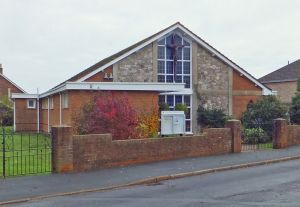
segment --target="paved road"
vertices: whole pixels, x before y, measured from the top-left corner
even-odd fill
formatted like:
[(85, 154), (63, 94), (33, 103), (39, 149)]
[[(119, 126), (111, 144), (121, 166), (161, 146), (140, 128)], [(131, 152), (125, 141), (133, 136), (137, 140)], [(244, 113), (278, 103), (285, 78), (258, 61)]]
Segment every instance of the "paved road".
[(234, 207), (247, 206), (300, 206), (300, 161), (296, 160), (274, 164), (216, 173), (168, 181), (154, 185), (142, 186), (106, 192), (89, 193), (63, 197), (59, 197), (22, 204), (15, 206), (30, 207), (46, 207), (50, 206), (63, 207), (83, 206), (88, 207), (101, 206), (123, 207), (127, 206), (134, 207), (172, 206), (173, 207), (207, 206), (212, 207), (230, 206)]
[(279, 150), (267, 150), (252, 152), (232, 154), (227, 154), (216, 156), (194, 158), (190, 158), (168, 161), (156, 162), (152, 163), (107, 169), (103, 169), (82, 173), (60, 174), (54, 174), (43, 176), (29, 176), (4, 179), (0, 179), (0, 201), (6, 201), (16, 199), (45, 195), (56, 193), (75, 191), (83, 189), (106, 187), (114, 185), (124, 184), (149, 177), (167, 175), (177, 173), (187, 172), (204, 169), (258, 161), (296, 155), (300, 155), (300, 145), (288, 148)]

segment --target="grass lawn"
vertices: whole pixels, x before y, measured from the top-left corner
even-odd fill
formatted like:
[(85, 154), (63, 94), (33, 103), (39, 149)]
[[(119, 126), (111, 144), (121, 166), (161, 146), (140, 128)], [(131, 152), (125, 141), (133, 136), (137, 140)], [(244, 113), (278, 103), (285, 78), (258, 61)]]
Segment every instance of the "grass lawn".
[(4, 175), (4, 157), (5, 159), (5, 176), (27, 175), (30, 174), (40, 174), (47, 173), (51, 172), (51, 140), (48, 135), (32, 133), (11, 133), (9, 130), (4, 133), (5, 135), (5, 148), (3, 148), (3, 131), (1, 131), (0, 136), (0, 177)]

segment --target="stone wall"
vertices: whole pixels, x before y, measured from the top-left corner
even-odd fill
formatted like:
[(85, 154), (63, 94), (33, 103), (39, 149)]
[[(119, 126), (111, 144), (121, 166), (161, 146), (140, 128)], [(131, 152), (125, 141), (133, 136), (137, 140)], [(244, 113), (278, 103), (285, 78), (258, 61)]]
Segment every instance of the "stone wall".
[(192, 63), (196, 63), (196, 67), (192, 67), (196, 70), (197, 80), (193, 82), (194, 90), (197, 94), (199, 100), (199, 104), (203, 105), (206, 108), (220, 108), (224, 109), (226, 113), (229, 113), (229, 90), (230, 76), (232, 69), (199, 45), (194, 43), (193, 46), (197, 46), (196, 55), (197, 60)]
[[(111, 134), (93, 135), (72, 135), (72, 129), (69, 127), (53, 127), (52, 130), (53, 142), (53, 153), (57, 153), (53, 157), (53, 172), (60, 172), (83, 171), (94, 169), (128, 165), (132, 164), (143, 163), (165, 160), (177, 159), (181, 158), (214, 155), (233, 152), (240, 152), (240, 146), (236, 146), (240, 142), (240, 122), (233, 120), (228, 126), (229, 128), (208, 129), (205, 133), (197, 136), (158, 138), (137, 139), (127, 140), (120, 140), (112, 141)], [(239, 139), (235, 141), (233, 139)]]
[(132, 54), (115, 64), (113, 74), (114, 72), (114, 82), (153, 82), (154, 71), (153, 68), (153, 47), (151, 43), (140, 50)]

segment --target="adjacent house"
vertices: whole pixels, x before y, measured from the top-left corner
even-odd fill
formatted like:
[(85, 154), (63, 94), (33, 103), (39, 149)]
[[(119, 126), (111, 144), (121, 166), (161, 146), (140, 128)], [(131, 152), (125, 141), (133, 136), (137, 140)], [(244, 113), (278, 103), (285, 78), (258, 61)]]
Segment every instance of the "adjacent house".
[(23, 89), (16, 84), (3, 74), (3, 68), (1, 63), (0, 66), (0, 100), (5, 97), (10, 98), (12, 93), (26, 93)]
[(274, 91), (277, 91), (277, 95), (280, 100), (285, 103), (291, 103), (292, 97), (295, 95), (297, 83), (297, 80), (300, 76), (300, 60), (295, 61), (289, 64), (274, 71), (260, 78), (259, 80)]
[(14, 130), (35, 130), (50, 131), (52, 125), (73, 125), (72, 114), (76, 113), (82, 105), (91, 99), (98, 91), (111, 91), (116, 96), (126, 92), (132, 104), (140, 109), (157, 108), (159, 103), (166, 102), (172, 111), (177, 103), (183, 103), (187, 105), (188, 110), (185, 121), (186, 133), (196, 133), (200, 130), (197, 121), (197, 109), (199, 105), (209, 108), (222, 108), (227, 114), (239, 119), (249, 102), (254, 102), (263, 96), (273, 94), (270, 88), (264, 85), (246, 71), (180, 23), (178, 22), (139, 42), (93, 65), (59, 85), (41, 94), (13, 94), (16, 114), (14, 126)]

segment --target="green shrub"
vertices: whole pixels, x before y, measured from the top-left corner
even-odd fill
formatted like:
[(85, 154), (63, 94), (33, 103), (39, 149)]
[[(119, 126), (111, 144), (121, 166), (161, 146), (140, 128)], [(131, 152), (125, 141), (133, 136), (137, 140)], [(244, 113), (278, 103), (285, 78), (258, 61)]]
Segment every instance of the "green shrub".
[(291, 123), (296, 124), (300, 124), (300, 77), (297, 82), (297, 90), (295, 95), (292, 99), (292, 101), (289, 111), (290, 119)]
[(186, 105), (181, 103), (175, 105), (175, 110), (178, 111), (184, 111), (185, 115), (187, 113), (187, 109), (188, 110)]
[(166, 103), (162, 103), (160, 104), (159, 105), (159, 109), (160, 113), (162, 111), (169, 111), (170, 109), (168, 104)]
[(200, 106), (199, 105), (197, 112), (198, 112), (198, 116), (197, 121), (198, 119), (198, 124), (203, 128), (221, 128), (225, 126), (225, 123), (227, 119), (227, 116), (222, 109), (205, 109), (204, 107)]
[(263, 96), (260, 100), (253, 104), (252, 103), (250, 108), (249, 106), (246, 111), (243, 113), (242, 118), (242, 123), (244, 127), (248, 129), (251, 128), (260, 128), (264, 130), (268, 135), (272, 135), (272, 121), (277, 118), (284, 118), (286, 115), (286, 109), (283, 105), (276, 97), (277, 96)]
[(242, 133), (242, 139), (243, 143), (248, 144), (266, 143), (270, 141), (271, 141), (271, 137), (261, 128), (250, 128), (248, 129), (244, 129)]

